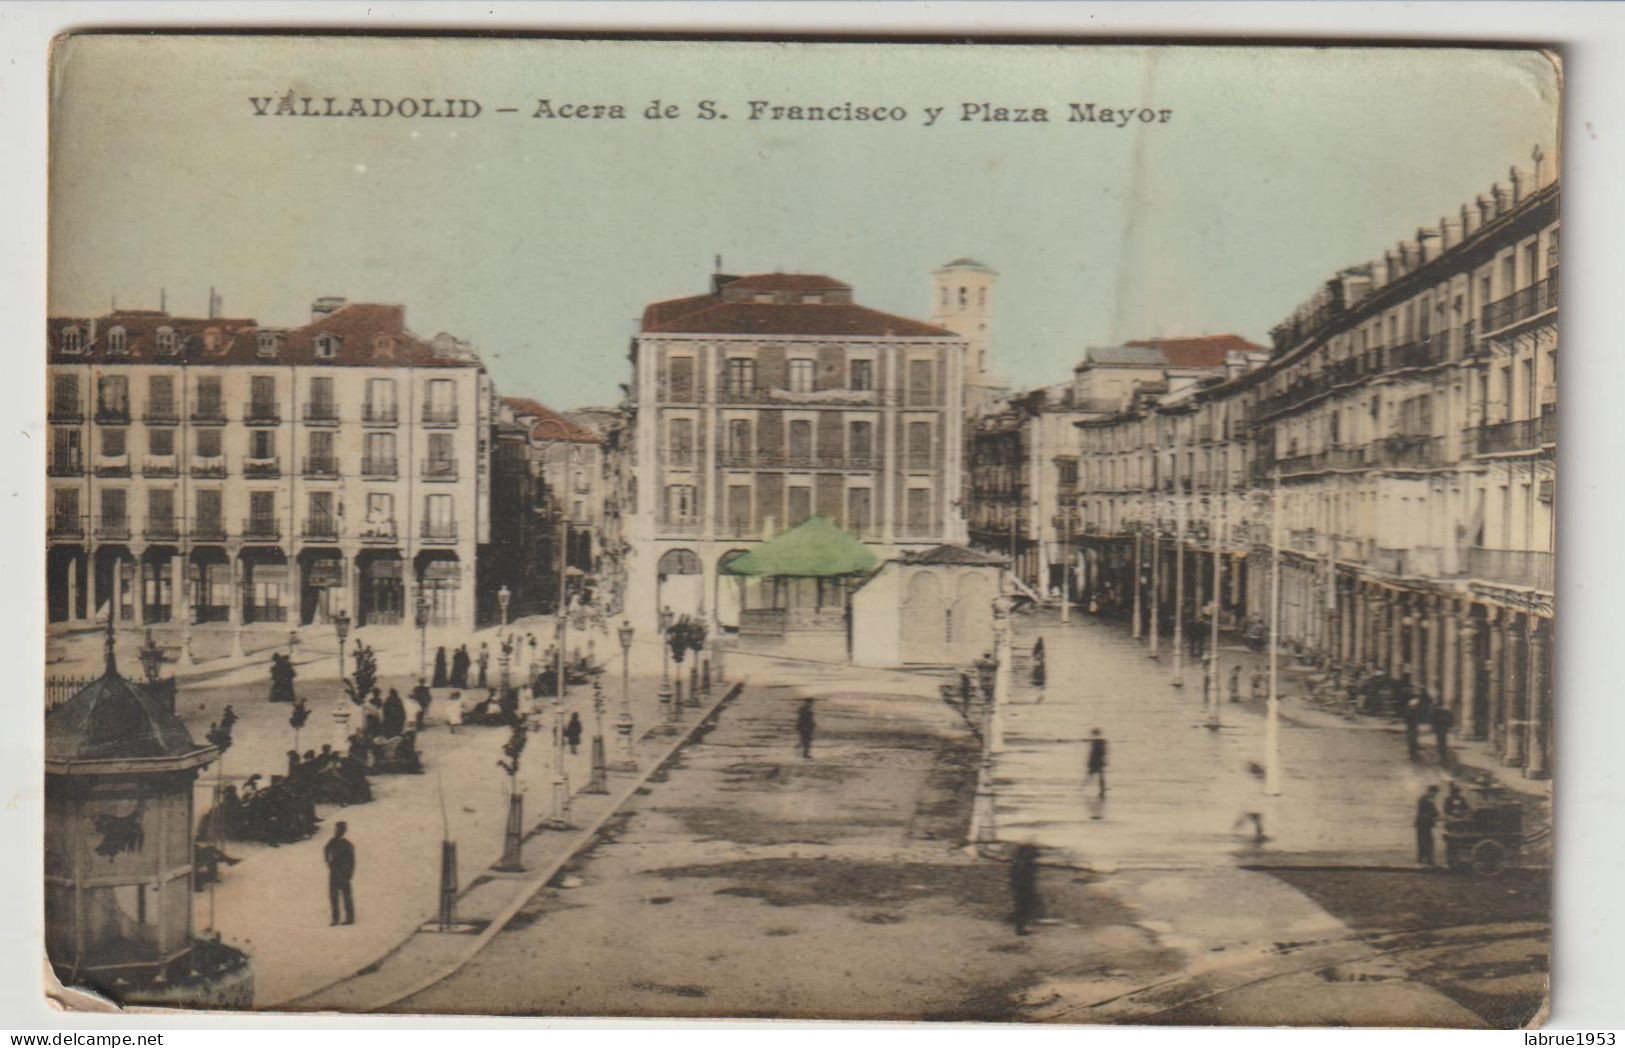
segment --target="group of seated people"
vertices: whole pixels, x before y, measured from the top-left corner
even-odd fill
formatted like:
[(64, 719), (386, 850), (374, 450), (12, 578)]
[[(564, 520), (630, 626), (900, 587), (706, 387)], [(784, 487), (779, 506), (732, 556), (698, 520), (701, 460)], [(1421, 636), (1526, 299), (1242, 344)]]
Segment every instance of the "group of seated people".
[(348, 758), (366, 773), (391, 774), (421, 774), (423, 770), (422, 758), (416, 747), (416, 731), (408, 728), (399, 735), (389, 736), (368, 732), (364, 729), (349, 736)]
[(315, 802), (344, 806), (371, 802), (372, 792), (367, 777), (365, 764), (349, 753), (340, 755), (325, 743), (319, 753), (308, 749), (302, 757), (295, 750), (288, 751), (289, 779), (298, 787), (308, 793)]
[(277, 845), (296, 842), (312, 836), (321, 820), (315, 814), (314, 800), (309, 790), (281, 775), (273, 775), (268, 785), (260, 787), (260, 774), (249, 776), (240, 793), (235, 785), (227, 784), (218, 792), (216, 804), (202, 817), (197, 835), (200, 841), (248, 840)]

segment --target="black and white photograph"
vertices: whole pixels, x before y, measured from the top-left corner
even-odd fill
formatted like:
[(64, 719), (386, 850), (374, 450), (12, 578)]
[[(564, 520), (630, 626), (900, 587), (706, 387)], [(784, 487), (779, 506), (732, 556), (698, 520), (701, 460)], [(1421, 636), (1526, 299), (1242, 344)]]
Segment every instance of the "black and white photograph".
[(1537, 46), (632, 39), (82, 31), (58, 38), (51, 59), (48, 301), (43, 319), (44, 401), (31, 454), (44, 459), (43, 995), (60, 1008), (359, 1015), (768, 1019), (1165, 1026), (1535, 1028), (1546, 1018), (1552, 938), (1557, 402), (1564, 59)]

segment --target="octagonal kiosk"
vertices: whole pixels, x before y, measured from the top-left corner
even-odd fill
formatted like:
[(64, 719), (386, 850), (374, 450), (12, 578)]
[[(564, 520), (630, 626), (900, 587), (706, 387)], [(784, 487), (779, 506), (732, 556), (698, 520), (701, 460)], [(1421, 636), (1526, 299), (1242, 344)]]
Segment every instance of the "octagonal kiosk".
[(45, 845), (46, 944), (53, 969), (64, 985), (92, 990), (121, 1004), (251, 1008), (254, 981), (246, 955), (218, 941), (193, 936), (193, 783), (200, 769), (219, 756), (215, 746), (198, 744), (161, 696), (117, 673), (111, 625), (106, 642), (106, 673), (47, 714)]

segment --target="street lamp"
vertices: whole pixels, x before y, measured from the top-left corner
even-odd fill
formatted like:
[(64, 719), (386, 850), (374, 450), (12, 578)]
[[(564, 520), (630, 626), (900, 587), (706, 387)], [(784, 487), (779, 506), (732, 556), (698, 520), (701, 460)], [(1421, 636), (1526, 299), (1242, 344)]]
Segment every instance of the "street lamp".
[(508, 586), (504, 584), (497, 593), (501, 624), (504, 629), (509, 625), (508, 615), (512, 595)]
[(617, 631), (618, 638), (623, 655), (623, 667), (621, 697), (621, 708), (616, 722), (617, 742), (617, 759), (613, 767), (618, 771), (638, 771), (638, 764), (633, 751), (633, 739), (634, 725), (629, 704), (629, 656), (635, 630), (629, 622), (623, 622)]
[(990, 653), (985, 653), (983, 657), (975, 662), (979, 686), (985, 702), (991, 704), (994, 693), (997, 662)]
[(669, 655), (668, 632), (674, 616), (669, 606), (660, 610), (658, 614), (662, 660), (662, 675), (660, 688), (658, 694), (658, 700), (667, 719), (675, 719), (677, 712), (673, 699), (672, 687), (669, 674)]
[(595, 678), (593, 682), (593, 692), (592, 705), (594, 716), (594, 732), (591, 744), (591, 776), (584, 792), (591, 794), (609, 794), (607, 783), (607, 765), (603, 732), (603, 722), (604, 702), (601, 682)]
[(420, 581), (415, 602), (415, 620), (420, 633), (420, 678), (427, 677), (426, 633), (430, 615), (430, 602)]
[(333, 619), (339, 647), (339, 678), (342, 683), (345, 676), (345, 647), (351, 624), (350, 617), (346, 611), (341, 610)]
[(156, 642), (151, 630), (147, 629), (145, 646), (138, 650), (138, 656), (143, 667), (148, 685), (158, 683), (163, 655), (162, 649)]
[[(333, 716), (337, 733), (336, 747), (341, 747), (345, 745), (350, 736), (348, 726), (351, 716), (351, 703), (345, 700), (342, 694), (345, 677), (345, 647), (351, 624), (350, 616), (342, 609), (332, 619), (338, 641), (339, 678), (341, 694), (333, 710)], [(357, 704), (366, 699), (358, 694), (354, 697)]]

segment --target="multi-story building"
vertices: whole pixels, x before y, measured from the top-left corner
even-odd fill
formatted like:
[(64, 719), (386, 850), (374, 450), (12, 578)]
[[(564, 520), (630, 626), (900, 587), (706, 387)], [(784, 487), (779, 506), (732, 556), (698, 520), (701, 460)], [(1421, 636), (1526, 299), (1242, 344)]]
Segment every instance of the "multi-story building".
[(435, 624), (472, 624), (475, 550), (487, 537), (491, 384), (479, 359), (466, 344), (444, 334), (423, 340), (406, 329), (403, 307), (318, 299), (309, 324), (272, 329), (244, 319), (174, 317), (160, 311), (120, 311), (96, 318), (57, 317), (49, 320), (48, 597), (51, 622), (73, 623), (111, 612), (118, 622), (137, 626), (167, 622), (302, 625), (324, 622), (343, 608), (360, 625), (410, 622), (420, 594)]
[(734, 278), (718, 274), (709, 294), (649, 305), (631, 349), (634, 371), (631, 449), (628, 608), (646, 623), (660, 607), (692, 613), (707, 609), (725, 626), (737, 615), (733, 587), (717, 585), (728, 559), (816, 514), (829, 519), (885, 556), (965, 539), (958, 505), (962, 466), (965, 339), (941, 327), (859, 306), (849, 285), (826, 276), (782, 273)]
[[(1454, 710), (1463, 736), (1487, 740), (1501, 758), (1537, 779), (1549, 774), (1556, 417), (1555, 410), (1558, 202), (1557, 165), (1537, 151), (1533, 165), (1373, 261), (1341, 271), (1273, 333), (1274, 348), (1267, 367), (1177, 396), (1155, 397), (1113, 417), (1087, 423), (1078, 492), (1087, 537), (1085, 555), (1102, 566), (1088, 581), (1109, 605), (1172, 614), (1169, 583), (1176, 510), (1183, 504), (1188, 550), (1216, 540), (1226, 568), (1225, 611), (1262, 627), (1270, 617), (1268, 580), (1279, 498), (1281, 566), (1280, 632), (1286, 643), (1349, 663), (1369, 664), (1424, 689)], [(1202, 608), (1199, 581), (1186, 610)]]

